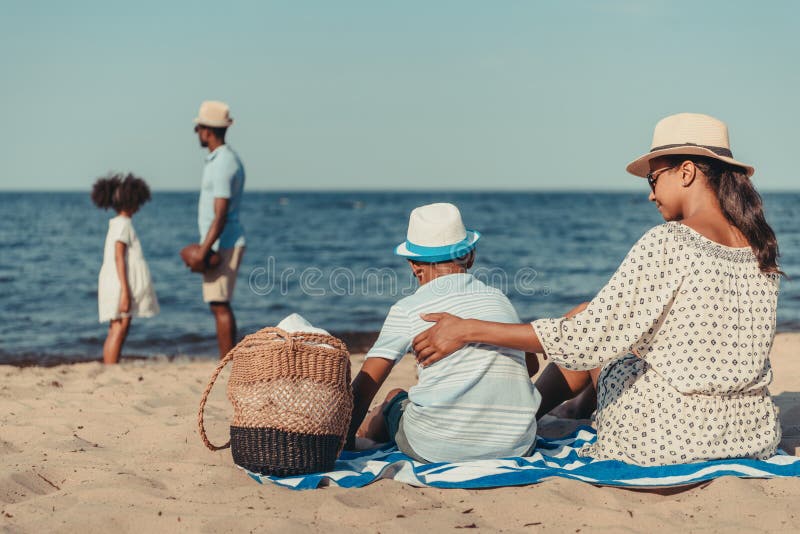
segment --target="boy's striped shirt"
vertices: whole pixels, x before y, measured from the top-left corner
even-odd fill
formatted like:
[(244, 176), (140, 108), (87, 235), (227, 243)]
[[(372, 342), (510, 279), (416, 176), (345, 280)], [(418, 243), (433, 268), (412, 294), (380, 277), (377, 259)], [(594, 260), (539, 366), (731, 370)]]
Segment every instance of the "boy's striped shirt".
[[(429, 461), (455, 461), (523, 455), (533, 446), (536, 430), (535, 417), (541, 398), (528, 375), (523, 352), (486, 345), (471, 344), (429, 367), (418, 367), (419, 382), (409, 390), (410, 403), (406, 408), (401, 422), (403, 431), (413, 450)], [(460, 317), (507, 323), (520, 323), (519, 317), (508, 299), (502, 292), (483, 283), (469, 274), (455, 274), (440, 277), (420, 287), (414, 294), (402, 299), (391, 308), (375, 346), (368, 352), (367, 357), (379, 357), (397, 361), (410, 351), (413, 338), (432, 325), (418, 317), (423, 313), (446, 312)]]

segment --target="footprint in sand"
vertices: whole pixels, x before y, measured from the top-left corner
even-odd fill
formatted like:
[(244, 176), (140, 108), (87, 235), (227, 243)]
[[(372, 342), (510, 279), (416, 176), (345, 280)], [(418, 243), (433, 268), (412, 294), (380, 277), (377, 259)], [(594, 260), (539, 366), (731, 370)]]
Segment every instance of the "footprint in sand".
[(22, 452), (23, 451), (14, 446), (14, 444), (8, 441), (0, 440), (0, 456), (9, 454), (13, 454)]
[(18, 503), (36, 497), (53, 493), (60, 490), (54, 481), (55, 476), (49, 476), (46, 471), (39, 472), (29, 471), (17, 473), (11, 473), (0, 478), (0, 502), (11, 504)]
[(139, 405), (133, 405), (132, 408), (138, 412), (144, 415), (152, 415), (153, 411), (143, 407)]
[(165, 491), (169, 488), (164, 483), (154, 478), (146, 477), (130, 471), (120, 471), (115, 474), (125, 480), (126, 487), (138, 487)]

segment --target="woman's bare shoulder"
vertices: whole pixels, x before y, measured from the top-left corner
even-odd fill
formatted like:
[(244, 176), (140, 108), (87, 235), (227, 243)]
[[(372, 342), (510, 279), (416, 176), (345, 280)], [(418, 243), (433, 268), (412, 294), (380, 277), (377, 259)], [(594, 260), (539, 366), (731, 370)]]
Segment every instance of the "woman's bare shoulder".
[(740, 230), (731, 224), (725, 218), (707, 217), (699, 215), (690, 217), (680, 221), (680, 223), (709, 240), (721, 245), (732, 248), (744, 248), (750, 246), (747, 240)]

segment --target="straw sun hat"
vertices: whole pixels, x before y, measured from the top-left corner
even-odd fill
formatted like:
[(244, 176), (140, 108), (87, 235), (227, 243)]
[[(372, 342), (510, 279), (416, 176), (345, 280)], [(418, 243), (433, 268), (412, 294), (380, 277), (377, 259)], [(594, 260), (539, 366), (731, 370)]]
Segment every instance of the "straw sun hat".
[(198, 116), (194, 119), (194, 123), (198, 125), (212, 127), (227, 127), (233, 124), (233, 120), (230, 116), (230, 112), (229, 107), (226, 103), (218, 101), (203, 101), (199, 109)]
[(734, 159), (730, 147), (727, 125), (723, 122), (709, 115), (690, 113), (682, 113), (666, 117), (656, 124), (650, 152), (638, 158), (627, 166), (627, 171), (636, 176), (645, 177), (649, 171), (649, 161), (660, 156), (671, 155), (698, 155), (715, 159), (744, 168), (748, 177), (752, 176), (755, 168)]
[(473, 249), (480, 238), (480, 232), (466, 230), (462, 220), (460, 212), (455, 205), (448, 203), (436, 203), (415, 208), (410, 215), (406, 241), (395, 248), (395, 254), (413, 260), (429, 263), (446, 261), (461, 257)]

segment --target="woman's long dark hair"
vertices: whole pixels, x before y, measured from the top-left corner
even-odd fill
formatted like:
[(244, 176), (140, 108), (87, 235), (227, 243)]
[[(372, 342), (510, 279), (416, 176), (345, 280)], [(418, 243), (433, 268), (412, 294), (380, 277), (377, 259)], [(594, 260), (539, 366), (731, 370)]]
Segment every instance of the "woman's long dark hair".
[(667, 161), (673, 168), (688, 160), (693, 162), (707, 178), (708, 185), (714, 192), (719, 201), (721, 209), (726, 219), (743, 233), (757, 258), (761, 272), (785, 275), (778, 267), (779, 250), (775, 233), (767, 222), (764, 214), (762, 197), (755, 189), (743, 168), (731, 165), (713, 158), (691, 155), (667, 156)]

